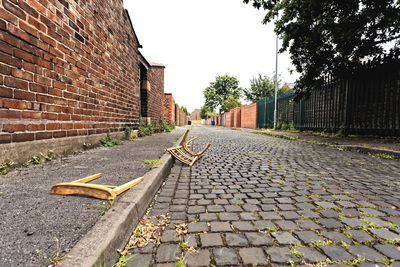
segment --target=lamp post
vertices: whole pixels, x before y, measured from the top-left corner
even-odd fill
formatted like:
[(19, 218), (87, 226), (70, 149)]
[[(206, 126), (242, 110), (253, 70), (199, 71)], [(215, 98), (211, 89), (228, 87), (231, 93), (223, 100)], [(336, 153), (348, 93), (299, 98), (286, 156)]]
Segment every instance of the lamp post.
[(275, 73), (275, 86), (274, 109), (274, 130), (276, 130), (277, 126), (277, 104), (278, 86), (278, 50), (278, 34), (276, 34), (276, 56)]

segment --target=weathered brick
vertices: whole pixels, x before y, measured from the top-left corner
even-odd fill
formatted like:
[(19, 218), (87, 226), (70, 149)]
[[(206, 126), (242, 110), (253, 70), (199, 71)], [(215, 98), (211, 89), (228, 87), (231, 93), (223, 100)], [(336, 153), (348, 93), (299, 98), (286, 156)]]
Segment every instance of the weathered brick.
[(23, 89), (27, 90), (28, 88), (28, 82), (18, 79), (11, 77), (6, 77), (4, 80), (4, 84), (9, 87)]
[(12, 139), (12, 135), (10, 134), (1, 133), (0, 136), (0, 144), (11, 143)]
[(38, 140), (45, 139), (51, 139), (53, 136), (52, 132), (36, 132), (35, 134), (35, 138)]
[(12, 133), (17, 132), (22, 132), (26, 130), (26, 125), (24, 124), (7, 124), (3, 125), (3, 131), (6, 132)]
[(53, 137), (55, 138), (59, 138), (66, 137), (67, 135), (67, 131), (57, 131), (53, 133)]
[(12, 142), (18, 142), (33, 141), (35, 137), (34, 133), (20, 133), (16, 134), (13, 134), (12, 137)]
[(28, 111), (23, 111), (22, 114), (22, 118), (25, 119), (41, 119), (42, 117), (42, 112)]
[(21, 110), (26, 109), (28, 108), (28, 104), (27, 102), (14, 99), (12, 99), (6, 98), (8, 99), (3, 99), (0, 103), (0, 107), (12, 109), (19, 109)]
[(5, 30), (3, 31), (7, 30), (7, 24), (4, 20), (0, 19), (0, 30)]
[(22, 10), (18, 7), (14, 5), (7, 0), (3, 0), (3, 4), (4, 8), (13, 14), (14, 14), (23, 20), (27, 19), (26, 18), (26, 15), (23, 10)]
[(36, 94), (28, 91), (20, 90), (14, 90), (14, 98), (17, 99), (32, 101), (35, 101), (36, 97)]
[(0, 53), (0, 62), (13, 66), (20, 68), (21, 68), (22, 64), (22, 60), (11, 56), (3, 53)]
[(4, 97), (11, 98), (13, 95), (13, 89), (8, 88), (0, 86), (0, 97)]

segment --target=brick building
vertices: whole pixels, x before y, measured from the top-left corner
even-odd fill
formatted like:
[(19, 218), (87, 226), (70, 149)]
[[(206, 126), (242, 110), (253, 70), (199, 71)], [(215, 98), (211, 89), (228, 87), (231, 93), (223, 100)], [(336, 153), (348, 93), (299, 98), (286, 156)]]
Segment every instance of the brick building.
[(163, 99), (163, 118), (169, 123), (175, 123), (175, 101), (171, 93), (165, 93)]
[(161, 120), (163, 116), (163, 109), (164, 87), (164, 72), (165, 66), (161, 64), (157, 63), (151, 63), (147, 62), (143, 56), (141, 56), (140, 79), (141, 79), (140, 90), (140, 117), (148, 123), (153, 122), (157, 122)]
[[(126, 126), (137, 127), (140, 116), (156, 120), (162, 118), (162, 102), (164, 91), (164, 66), (148, 62), (139, 52), (141, 45), (132, 25), (128, 12), (123, 9), (123, 0), (89, 1), (64, 1), (3, 0), (0, 6), (0, 112), (0, 161), (6, 158), (18, 158), (23, 160), (35, 153), (50, 149), (60, 153), (69, 152), (81, 147), (85, 143), (95, 143), (108, 132), (112, 132), (121, 137)], [(29, 146), (25, 145), (25, 141), (31, 141)]]
[(191, 114), (189, 118), (189, 120), (193, 121), (200, 120), (201, 120), (200, 111), (199, 109), (195, 109)]

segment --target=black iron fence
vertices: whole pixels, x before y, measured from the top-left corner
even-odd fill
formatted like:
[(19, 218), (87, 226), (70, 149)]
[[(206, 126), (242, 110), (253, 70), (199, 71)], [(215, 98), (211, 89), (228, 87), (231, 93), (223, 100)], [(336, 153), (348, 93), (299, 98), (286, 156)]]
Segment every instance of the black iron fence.
[[(365, 70), (359, 74), (347, 79), (337, 79), (327, 78), (322, 87), (312, 91), (309, 97), (298, 102), (294, 102), (294, 93), (278, 97), (278, 123), (304, 130), (315, 130), (320, 131), (325, 130), (334, 132), (341, 131), (346, 134), (362, 134), (388, 136), (400, 136), (400, 66), (398, 62), (378, 66), (371, 70)], [(273, 128), (274, 96), (258, 101), (257, 128)]]

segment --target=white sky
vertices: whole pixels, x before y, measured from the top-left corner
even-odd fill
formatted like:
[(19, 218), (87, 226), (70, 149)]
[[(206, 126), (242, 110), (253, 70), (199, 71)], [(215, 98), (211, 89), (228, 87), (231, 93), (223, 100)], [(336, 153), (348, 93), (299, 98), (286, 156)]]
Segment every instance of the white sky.
[[(181, 106), (186, 106), (190, 112), (196, 108), (200, 108), (204, 104), (203, 90), (219, 75), (229, 74), (238, 77), (242, 87), (248, 87), (251, 78), (259, 73), (271, 75), (275, 69), (275, 36), (272, 23), (264, 26), (261, 22), (265, 11), (258, 11), (250, 5), (244, 4), (242, 0), (150, 0), (125, 0), (125, 6), (128, 10), (140, 42), (143, 46), (142, 52), (148, 61), (165, 64), (165, 92), (172, 93), (177, 103)], [(290, 75), (288, 69), (293, 68), (290, 63), (289, 54), (279, 54), (279, 68), (278, 72), (283, 82), (295, 82), (297, 74)]]

